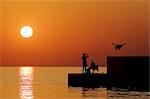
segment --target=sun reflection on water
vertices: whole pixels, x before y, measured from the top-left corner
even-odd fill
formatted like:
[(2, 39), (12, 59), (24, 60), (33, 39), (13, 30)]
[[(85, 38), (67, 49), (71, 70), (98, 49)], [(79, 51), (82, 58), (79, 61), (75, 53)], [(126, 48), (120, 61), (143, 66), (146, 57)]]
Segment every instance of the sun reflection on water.
[(32, 85), (33, 77), (33, 68), (31, 67), (20, 67), (20, 91), (19, 89), (20, 94), (20, 98), (23, 99), (33, 99), (33, 89)]

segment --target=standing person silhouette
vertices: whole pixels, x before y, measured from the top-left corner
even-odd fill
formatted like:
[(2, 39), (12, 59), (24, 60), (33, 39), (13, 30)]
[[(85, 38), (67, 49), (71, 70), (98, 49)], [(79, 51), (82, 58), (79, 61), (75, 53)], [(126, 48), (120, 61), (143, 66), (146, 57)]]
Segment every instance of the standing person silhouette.
[(88, 54), (84, 53), (83, 52), (82, 58), (83, 66), (83, 70), (82, 68), (83, 71), (81, 72), (85, 73), (86, 72), (87, 62), (87, 58), (89, 57)]

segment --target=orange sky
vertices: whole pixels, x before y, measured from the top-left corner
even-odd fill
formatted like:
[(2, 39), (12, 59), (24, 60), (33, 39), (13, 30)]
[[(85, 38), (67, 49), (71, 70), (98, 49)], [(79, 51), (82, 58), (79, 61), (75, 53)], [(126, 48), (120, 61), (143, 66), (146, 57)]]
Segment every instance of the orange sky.
[[(106, 64), (106, 57), (112, 55), (117, 55), (138, 56), (149, 55), (148, 50), (148, 0), (140, 1), (135, 0), (129, 1), (115, 1), (117, 0), (98, 1), (87, 0), (81, 1), (71, 1), (67, 0), (61, 1), (29, 1), (2, 1), (2, 12), (2, 21), (0, 21), (1, 27), (0, 34), (2, 45), (0, 45), (1, 57), (1, 65), (76, 65), (81, 64), (81, 53), (85, 52), (89, 53), (90, 57), (88, 61), (92, 58), (99, 64)], [(29, 25), (33, 27), (34, 33), (32, 38), (26, 39), (22, 38), (19, 33), (20, 28), (24, 25)], [(128, 43), (125, 47), (119, 51), (115, 51), (113, 47), (112, 42), (117, 43)]]

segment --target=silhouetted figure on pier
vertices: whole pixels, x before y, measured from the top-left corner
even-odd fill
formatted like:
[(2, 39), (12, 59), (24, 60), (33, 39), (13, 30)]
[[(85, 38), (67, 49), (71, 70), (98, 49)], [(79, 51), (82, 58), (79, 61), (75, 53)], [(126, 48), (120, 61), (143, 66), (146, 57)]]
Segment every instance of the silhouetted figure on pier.
[(98, 66), (92, 59), (91, 65), (88, 69), (92, 70), (91, 69), (93, 70), (93, 74), (96, 69), (98, 73), (99, 68), (98, 70)]
[(88, 54), (84, 53), (82, 56), (83, 67), (83, 71), (81, 72), (86, 73), (87, 61), (88, 56), (89, 58)]
[(111, 44), (115, 45), (115, 50), (119, 50), (127, 43), (121, 44), (117, 44), (113, 43)]

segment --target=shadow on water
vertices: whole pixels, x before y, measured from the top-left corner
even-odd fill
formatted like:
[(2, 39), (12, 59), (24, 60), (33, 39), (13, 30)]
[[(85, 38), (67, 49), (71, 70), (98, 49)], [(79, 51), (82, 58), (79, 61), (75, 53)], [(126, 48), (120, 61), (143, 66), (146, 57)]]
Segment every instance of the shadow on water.
[(85, 88), (79, 87), (73, 88), (75, 87), (70, 87), (69, 86), (68, 91), (71, 97), (72, 96), (74, 95), (72, 94), (76, 94), (75, 98), (76, 97), (80, 97), (81, 98), (82, 97), (84, 99), (88, 98), (101, 99), (107, 99), (107, 92), (106, 88)]
[(119, 91), (113, 90), (108, 90), (107, 93), (107, 98), (112, 99), (119, 99), (117, 98), (121, 99), (119, 98), (124, 99), (149, 99), (150, 97), (150, 92), (142, 92), (134, 91), (120, 90), (121, 91), (117, 90)]
[(101, 98), (99, 97), (104, 98), (106, 97), (106, 90), (102, 89), (104, 90), (101, 89), (101, 90), (90, 88), (82, 88), (82, 96), (85, 97), (92, 97), (95, 98), (93, 97)]
[(73, 88), (75, 87), (69, 87), (68, 90), (69, 88), (69, 92), (71, 96), (75, 93), (77, 93), (79, 94), (75, 96), (81, 96), (82, 98), (83, 99), (88, 99), (86, 98), (91, 99), (91, 98), (98, 99), (119, 99), (117, 98), (121, 99), (119, 98), (124, 99), (149, 99), (150, 97), (150, 92), (145, 92), (131, 91), (124, 89), (119, 89), (115, 88), (111, 90), (107, 90), (106, 88), (85, 88), (79, 87)]

